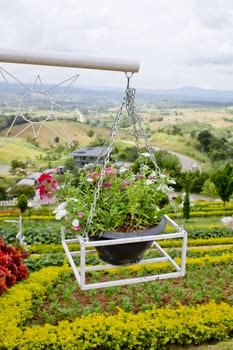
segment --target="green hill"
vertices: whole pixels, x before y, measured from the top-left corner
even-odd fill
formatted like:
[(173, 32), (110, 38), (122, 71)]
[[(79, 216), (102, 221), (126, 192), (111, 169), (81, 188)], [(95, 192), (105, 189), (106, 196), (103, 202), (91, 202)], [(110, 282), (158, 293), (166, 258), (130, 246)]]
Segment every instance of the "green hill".
[(3, 140), (4, 139), (0, 138), (1, 147), (0, 148), (0, 164), (9, 165), (10, 165), (12, 160), (15, 159), (19, 161), (30, 160), (31, 160), (35, 161), (38, 156), (39, 158), (42, 153), (40, 150), (30, 143), (22, 139), (16, 138), (13, 139), (9, 138), (6, 139), (6, 143), (2, 144)]

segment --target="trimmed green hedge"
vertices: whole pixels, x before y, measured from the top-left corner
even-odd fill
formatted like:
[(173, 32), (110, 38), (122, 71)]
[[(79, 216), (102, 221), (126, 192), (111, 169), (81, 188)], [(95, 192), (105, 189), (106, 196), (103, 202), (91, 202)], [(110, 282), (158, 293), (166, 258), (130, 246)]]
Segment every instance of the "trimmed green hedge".
[[(62, 321), (56, 326), (50, 325), (26, 327), (26, 321), (32, 317), (31, 309), (33, 300), (44, 296), (47, 288), (55, 283), (63, 273), (71, 270), (66, 266), (44, 268), (38, 272), (32, 273), (29, 279), (14, 286), (4, 295), (0, 299), (0, 350), (59, 349), (71, 350), (76, 349), (88, 350), (93, 349), (103, 350), (114, 349), (138, 349), (154, 349), (165, 349), (172, 344), (186, 345), (191, 344), (199, 344), (205, 342), (225, 340), (233, 336), (233, 307), (225, 303), (216, 304), (214, 301), (208, 304), (191, 307), (180, 306), (175, 309), (169, 307), (149, 310), (137, 314), (127, 313), (121, 310), (115, 315), (94, 314), (77, 318), (74, 322)], [(193, 259), (187, 259), (187, 264), (197, 264), (216, 263), (232, 261), (232, 254), (226, 254), (220, 257), (208, 257)]]

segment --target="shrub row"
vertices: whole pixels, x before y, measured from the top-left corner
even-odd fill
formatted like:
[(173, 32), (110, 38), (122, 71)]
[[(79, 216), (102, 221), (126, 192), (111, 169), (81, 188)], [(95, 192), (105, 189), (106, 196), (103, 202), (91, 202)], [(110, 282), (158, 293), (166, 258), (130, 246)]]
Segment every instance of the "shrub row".
[(219, 209), (220, 208), (225, 209), (229, 209), (229, 208), (233, 209), (233, 204), (231, 202), (227, 202), (225, 203), (222, 201), (215, 202), (211, 201), (195, 201), (193, 202), (192, 203), (192, 207), (199, 208), (207, 208), (211, 210), (211, 209), (215, 208)]
[[(56, 326), (50, 325), (26, 327), (25, 322), (32, 317), (31, 307), (34, 299), (44, 295), (48, 286), (52, 286), (64, 272), (70, 271), (68, 267), (63, 266), (58, 268), (52, 267), (31, 274), (29, 279), (14, 286), (4, 295), (0, 299), (0, 346), (1, 350), (40, 349), (95, 349), (164, 349), (173, 344), (185, 345), (224, 340), (233, 335), (233, 307), (225, 303), (217, 304), (213, 302), (208, 304), (191, 307), (180, 306), (175, 309), (170, 308), (154, 309), (136, 314), (126, 313), (121, 310), (115, 315), (106, 316), (102, 314), (89, 315), (78, 318), (73, 322), (62, 321)], [(196, 259), (196, 263), (202, 263), (204, 259)]]
[[(37, 254), (32, 254), (26, 259), (24, 261), (30, 272), (37, 271), (44, 267), (51, 266), (62, 266), (65, 261), (66, 261), (66, 257), (62, 246), (54, 245), (51, 246), (47, 245), (40, 245), (33, 248)], [(233, 253), (233, 244), (227, 244), (229, 245), (211, 246), (191, 248), (188, 248), (187, 253), (187, 257), (200, 257), (208, 255), (213, 256), (218, 256), (227, 253)], [(100, 259), (98, 258), (97, 253), (86, 257), (86, 264), (91, 265), (96, 265), (100, 263)], [(180, 256), (180, 250), (173, 247), (168, 250), (167, 251), (173, 259)], [(157, 256), (155, 250), (149, 250), (145, 255), (145, 257), (150, 258)], [(79, 258), (75, 258), (77, 264), (78, 262)], [(180, 248), (180, 241), (178, 246)], [(77, 251), (79, 248), (77, 245)]]
[[(197, 239), (188, 239), (188, 245), (189, 247), (194, 246), (203, 246), (224, 245), (233, 245), (233, 242), (232, 235), (228, 235), (230, 236), (228, 237), (205, 238)], [(36, 254), (40, 254), (59, 253), (64, 252), (64, 250), (61, 244), (48, 244), (38, 243), (29, 247), (30, 254), (31, 253)], [(161, 246), (165, 248), (166, 247), (174, 248), (177, 247), (181, 247), (181, 240), (177, 239), (172, 239), (174, 240), (164, 240), (160, 241)], [(75, 250), (79, 250), (79, 245), (77, 244), (72, 244), (72, 249)]]
[[(213, 209), (208, 210), (204, 210), (203, 208), (199, 210), (195, 210), (191, 208), (190, 213), (190, 217), (199, 217), (220, 216), (229, 216), (233, 215), (233, 209), (231, 208), (230, 208), (226, 210), (222, 209), (218, 209), (212, 210)], [(26, 214), (23, 218), (24, 221), (33, 220), (55, 221), (55, 216), (50, 214), (51, 215), (34, 215), (26, 216)], [(8, 215), (3, 213), (1, 214), (0, 215), (0, 221), (9, 220), (18, 220), (18, 215)], [(172, 212), (168, 214), (170, 217), (174, 218), (178, 215), (177, 214), (173, 212)], [(183, 214), (182, 211), (179, 211), (179, 215), (182, 217)]]
[[(190, 217), (202, 217), (219, 216), (229, 216), (233, 215), (233, 210), (231, 209), (230, 209), (226, 212), (225, 210), (221, 209), (217, 210), (211, 210), (207, 211), (203, 210), (193, 211), (195, 210), (190, 210)], [(177, 216), (176, 213), (169, 213), (169, 216), (173, 218), (174, 218)], [(182, 212), (180, 211), (179, 213), (182, 218)]]
[[(60, 222), (54, 221), (47, 221), (43, 222), (39, 221), (27, 221), (23, 223), (23, 234), (25, 237), (25, 242), (29, 245), (34, 245), (38, 243), (49, 244), (61, 244), (61, 231)], [(209, 238), (220, 237), (231, 237), (233, 232), (231, 227), (223, 226), (219, 221), (219, 225), (210, 225), (207, 227), (197, 229), (195, 228), (189, 227), (188, 231), (188, 235), (189, 239)], [(5, 243), (15, 243), (15, 238), (18, 230), (15, 224), (10, 223), (6, 223), (0, 222), (0, 234), (4, 239)], [(69, 232), (67, 229), (66, 236), (68, 238), (72, 238), (74, 235), (74, 231), (70, 230)], [(174, 232), (174, 228), (168, 227), (167, 232)]]

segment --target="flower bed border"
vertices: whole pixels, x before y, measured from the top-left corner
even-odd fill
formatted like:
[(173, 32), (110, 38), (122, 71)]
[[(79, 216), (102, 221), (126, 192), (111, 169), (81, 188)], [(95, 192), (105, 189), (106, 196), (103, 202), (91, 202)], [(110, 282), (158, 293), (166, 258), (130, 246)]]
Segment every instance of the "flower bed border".
[[(180, 306), (176, 309), (166, 308), (149, 310), (137, 314), (127, 313), (120, 310), (117, 315), (107, 316), (103, 314), (98, 314), (80, 317), (71, 322), (62, 321), (56, 326), (46, 324), (42, 326), (24, 327), (25, 320), (30, 319), (33, 300), (43, 296), (46, 292), (47, 287), (52, 285), (58, 280), (60, 275), (71, 270), (67, 266), (46, 268), (32, 274), (29, 279), (14, 286), (4, 295), (0, 299), (0, 346), (1, 350), (57, 349), (72, 350), (76, 348), (87, 350), (92, 348), (117, 349), (153, 349), (164, 349), (171, 344), (184, 345), (226, 340), (233, 335), (233, 307), (225, 303), (218, 304), (214, 302), (193, 307)], [(203, 263), (203, 259), (196, 259), (196, 264)], [(216, 261), (210, 257), (209, 262)]]

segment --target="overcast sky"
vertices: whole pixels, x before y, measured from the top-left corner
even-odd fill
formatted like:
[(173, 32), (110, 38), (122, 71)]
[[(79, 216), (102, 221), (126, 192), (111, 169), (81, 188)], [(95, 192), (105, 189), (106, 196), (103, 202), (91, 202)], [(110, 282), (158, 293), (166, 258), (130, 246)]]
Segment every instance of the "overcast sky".
[[(0, 44), (2, 48), (61, 52), (98, 57), (106, 57), (140, 61), (140, 72), (133, 76), (133, 85), (140, 88), (179, 88), (185, 86), (226, 90), (233, 90), (233, 0), (59, 0), (0, 0)], [(56, 68), (47, 68), (42, 71), (40, 67), (20, 65), (0, 64), (21, 79), (30, 80), (30, 74), (35, 76), (39, 72), (46, 83), (51, 79), (56, 80), (62, 79), (78, 72), (81, 73), (79, 80), (80, 85), (120, 86), (125, 85), (125, 77), (123, 73)]]

